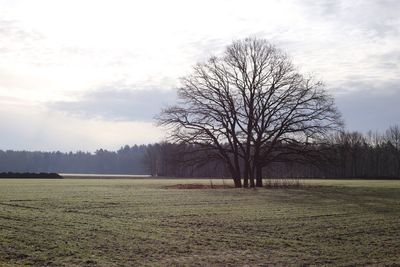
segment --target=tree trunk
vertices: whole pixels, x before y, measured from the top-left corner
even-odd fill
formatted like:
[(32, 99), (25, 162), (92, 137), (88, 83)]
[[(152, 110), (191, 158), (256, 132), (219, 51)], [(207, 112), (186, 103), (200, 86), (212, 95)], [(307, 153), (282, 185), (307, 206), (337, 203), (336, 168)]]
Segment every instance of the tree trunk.
[(231, 174), (232, 178), (234, 182), (235, 188), (241, 188), (242, 186), (241, 178), (240, 169), (235, 168), (233, 165), (228, 163), (228, 169)]
[(235, 175), (234, 173), (235, 186), (236, 188), (240, 188), (242, 187), (241, 174), (241, 170), (239, 160), (239, 156), (237, 150), (235, 152), (234, 159)]
[(255, 188), (255, 184), (254, 173), (254, 168), (250, 168), (249, 172), (250, 171), (249, 175), (250, 185), (251, 188)]
[(246, 188), (250, 187), (249, 186), (249, 178), (247, 170), (247, 168), (245, 168), (244, 179), (243, 187)]
[(256, 187), (263, 187), (262, 172), (262, 166), (258, 165), (256, 167)]
[(235, 187), (236, 188), (242, 188), (242, 183), (241, 178), (240, 171), (235, 171), (235, 172), (233, 176)]
[(255, 188), (255, 184), (254, 177), (251, 177), (249, 178), (250, 182), (250, 186), (251, 188)]

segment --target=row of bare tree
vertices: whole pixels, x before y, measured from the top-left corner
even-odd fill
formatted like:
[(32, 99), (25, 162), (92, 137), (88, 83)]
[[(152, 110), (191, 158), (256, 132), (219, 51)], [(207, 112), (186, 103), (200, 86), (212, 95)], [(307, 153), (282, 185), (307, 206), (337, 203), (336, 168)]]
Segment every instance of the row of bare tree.
[(327, 176), (334, 177), (385, 177), (391, 178), (400, 177), (400, 127), (396, 125), (389, 127), (385, 134), (369, 132), (365, 135), (358, 132), (345, 133), (337, 134), (332, 137), (331, 143), (336, 145), (330, 150), (331, 156), (334, 160), (335, 166), (326, 169), (325, 171)]
[[(384, 134), (369, 132), (365, 135), (358, 132), (343, 132), (331, 135), (326, 143), (309, 146), (307, 154), (299, 156), (294, 153), (279, 160), (271, 161), (262, 169), (263, 178), (371, 178), (400, 178), (400, 127), (396, 125), (389, 128)], [(230, 177), (230, 171), (226, 166), (225, 161), (218, 157), (211, 157), (208, 151), (199, 149), (196, 145), (174, 144), (165, 142), (146, 146), (145, 163), (153, 176), (188, 177), (212, 177), (223, 178)], [(245, 166), (243, 158), (239, 163), (241, 168)]]
[(169, 130), (169, 141), (176, 144), (187, 145), (210, 160), (214, 159), (223, 162), (234, 182), (236, 187), (249, 187), (262, 186), (262, 169), (274, 162), (286, 161), (291, 158), (304, 159), (315, 152), (315, 144), (326, 138), (327, 134), (342, 128), (341, 117), (334, 104), (333, 98), (327, 93), (322, 83), (299, 73), (286, 54), (263, 39), (249, 38), (237, 41), (227, 47), (223, 55), (218, 57), (212, 57), (207, 61), (194, 66), (191, 74), (182, 79), (182, 87), (178, 89), (179, 103), (162, 111), (158, 118), (159, 125), (164, 126)]
[(0, 172), (48, 172), (71, 173), (88, 173), (111, 174), (147, 174), (147, 167), (143, 162), (143, 158), (147, 149), (147, 145), (133, 146), (125, 146), (116, 151), (111, 151), (100, 149), (92, 153), (79, 151), (66, 153), (59, 152), (27, 151), (18, 151), (8, 150), (6, 151), (0, 150)]

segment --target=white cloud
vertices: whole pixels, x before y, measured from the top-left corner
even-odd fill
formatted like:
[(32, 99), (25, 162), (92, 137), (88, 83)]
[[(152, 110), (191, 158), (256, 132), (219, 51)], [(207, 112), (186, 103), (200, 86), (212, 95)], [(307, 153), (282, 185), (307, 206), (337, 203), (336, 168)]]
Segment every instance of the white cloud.
[[(52, 125), (59, 125), (57, 120), (50, 120), (46, 125), (53, 130), (43, 134), (47, 141), (33, 143), (34, 132), (29, 131), (20, 137), (27, 140), (26, 147), (36, 144), (54, 148), (64, 144), (56, 135), (62, 136), (67, 144), (71, 138), (70, 148), (81, 148), (99, 142), (97, 146), (108, 146), (107, 139), (98, 140), (94, 132), (79, 141), (76, 130), (87, 124), (102, 132), (113, 124), (124, 128), (121, 123), (93, 119), (95, 110), (104, 119), (111, 119), (105, 115), (121, 113), (118, 108), (109, 113), (95, 108), (95, 104), (82, 101), (95, 88), (100, 88), (107, 84), (122, 83), (132, 85), (133, 90), (138, 88), (150, 90), (155, 88), (170, 89), (178, 85), (178, 78), (188, 73), (193, 64), (219, 52), (234, 39), (255, 35), (269, 39), (288, 52), (302, 71), (314, 73), (325, 81), (333, 94), (348, 97), (349, 101), (354, 101), (352, 92), (366, 84), (374, 84), (374, 90), (386, 90), (383, 85), (399, 78), (400, 30), (400, 2), (396, 0), (351, 1), (341, 0), (323, 0), (319, 1), (303, 0), (274, 1), (250, 0), (245, 2), (237, 0), (171, 1), (152, 0), (146, 1), (114, 0), (63, 1), (39, 0), (35, 1), (21, 0), (8, 1), (0, 0), (0, 100), (27, 103), (34, 106), (55, 103), (73, 103), (59, 109), (70, 112), (56, 115), (69, 123), (68, 129), (63, 129), (63, 134), (58, 133)], [(18, 116), (20, 122), (40, 121), (47, 116), (43, 111), (35, 113), (36, 119), (31, 118), (29, 112), (18, 113), (21, 107), (3, 110), (2, 119)], [(146, 134), (136, 137), (137, 142), (156, 141), (158, 137)], [(78, 118), (73, 116), (72, 108), (84, 110), (89, 116)], [(136, 124), (137, 132), (146, 131), (146, 125)], [(378, 122), (367, 121), (365, 127), (375, 128)], [(10, 142), (1, 141), (0, 145), (13, 147)], [(118, 94), (107, 102), (111, 105), (112, 100), (118, 98)], [(349, 82), (360, 85), (349, 87)], [(126, 100), (124, 107), (130, 106)]]
[(173, 104), (176, 102), (176, 90), (146, 89), (133, 89), (134, 87), (116, 83), (87, 92), (80, 97), (70, 101), (60, 101), (50, 102), (46, 105), (50, 110), (64, 112), (64, 113), (82, 118), (97, 119), (108, 121), (125, 121), (152, 122), (161, 109)]
[(124, 121), (115, 122), (99, 120), (91, 118), (87, 119), (76, 117), (67, 116), (60, 112), (50, 111), (39, 106), (19, 102), (16, 104), (11, 98), (6, 101), (2, 101), (0, 107), (0, 122), (2, 126), (0, 133), (0, 149), (34, 150), (63, 151), (74, 151), (79, 150), (92, 152), (100, 148), (115, 150), (126, 144), (141, 144), (150, 143), (163, 137), (162, 132), (151, 123), (147, 122), (130, 122)]

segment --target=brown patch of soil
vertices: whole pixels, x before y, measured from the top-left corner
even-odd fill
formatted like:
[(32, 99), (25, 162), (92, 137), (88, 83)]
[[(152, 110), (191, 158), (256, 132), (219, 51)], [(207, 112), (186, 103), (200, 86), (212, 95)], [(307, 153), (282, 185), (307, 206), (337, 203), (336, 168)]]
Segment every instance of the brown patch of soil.
[(177, 184), (175, 185), (165, 186), (166, 189), (223, 189), (234, 188), (233, 186), (227, 185), (216, 185), (198, 184)]

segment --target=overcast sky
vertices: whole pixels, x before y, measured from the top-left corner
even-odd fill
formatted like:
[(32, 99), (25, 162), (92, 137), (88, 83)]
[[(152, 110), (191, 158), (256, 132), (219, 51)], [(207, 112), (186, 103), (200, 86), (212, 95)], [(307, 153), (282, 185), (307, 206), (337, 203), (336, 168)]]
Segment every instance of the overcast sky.
[(235, 1), (231, 0), (190, 1), (152, 0), (141, 1), (57, 0), (0, 0), (0, 149), (36, 150), (93, 151), (99, 148), (116, 149), (125, 144), (140, 144), (159, 141), (163, 138), (162, 130), (155, 127), (152, 118), (162, 107), (175, 102), (175, 89), (179, 84), (179, 78), (188, 73), (192, 65), (220, 52), (234, 40), (251, 36), (265, 38), (286, 51), (302, 72), (314, 74), (324, 81), (330, 93), (335, 96), (337, 104), (343, 115), (348, 129), (365, 132), (369, 129), (383, 131), (390, 125), (400, 124), (400, 0), (318, 0)]

